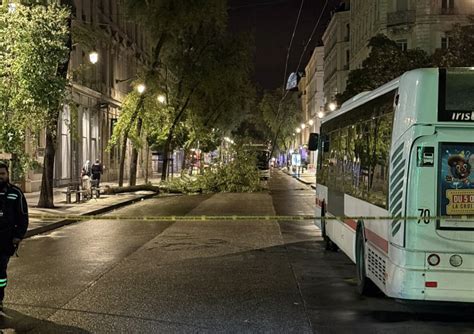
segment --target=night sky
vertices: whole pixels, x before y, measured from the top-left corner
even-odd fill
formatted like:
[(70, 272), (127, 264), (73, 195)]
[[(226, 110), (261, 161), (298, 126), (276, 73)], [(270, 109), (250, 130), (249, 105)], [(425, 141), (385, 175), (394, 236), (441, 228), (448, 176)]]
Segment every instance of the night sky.
[[(255, 39), (255, 81), (263, 89), (274, 89), (283, 85), (284, 74), (287, 50), (301, 3), (304, 1), (304, 5), (291, 50), (288, 72), (295, 71), (304, 48), (318, 19), (326, 0), (233, 0), (229, 0), (230, 27), (232, 31), (250, 31), (254, 33)], [(302, 64), (299, 70), (303, 70), (315, 46), (321, 45), (321, 38), (330, 18), (330, 12), (334, 10), (340, 2), (339, 0), (329, 0), (322, 19), (303, 59)]]

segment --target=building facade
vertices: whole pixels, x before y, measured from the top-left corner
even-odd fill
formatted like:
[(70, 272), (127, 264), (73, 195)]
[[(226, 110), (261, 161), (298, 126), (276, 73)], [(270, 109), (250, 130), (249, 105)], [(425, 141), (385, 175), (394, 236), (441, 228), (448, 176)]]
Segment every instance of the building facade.
[[(102, 180), (107, 181), (117, 180), (120, 160), (120, 149), (116, 147), (108, 151), (107, 145), (120, 114), (120, 106), (126, 94), (131, 90), (130, 82), (137, 77), (137, 72), (149, 64), (151, 55), (151, 45), (143, 30), (136, 24), (126, 21), (126, 16), (116, 0), (75, 0), (75, 10), (72, 29), (82, 26), (92, 28), (93, 34), (97, 34), (96, 42), (92, 49), (80, 43), (73, 45), (70, 61), (70, 71), (71, 76), (70, 97), (73, 103), (65, 106), (59, 120), (55, 165), (54, 186), (60, 186), (79, 181), (82, 166), (88, 160), (93, 162), (97, 159), (101, 160), (105, 168)], [(28, 173), (25, 183), (25, 191), (37, 191), (40, 187), (42, 170), (33, 170)], [(45, 143), (41, 139), (37, 146), (28, 148), (30, 152), (41, 164)], [(144, 174), (144, 162), (148, 160), (151, 167), (151, 159), (147, 159), (142, 152), (139, 157), (138, 178)], [(128, 178), (131, 151), (127, 149), (124, 178)], [(98, 52), (98, 63), (91, 64), (88, 55), (92, 51)]]
[(331, 19), (327, 28), (324, 33), (322, 38), (324, 46), (324, 95), (325, 103), (329, 103), (335, 101), (336, 94), (344, 92), (348, 75), (350, 59), (351, 59), (350, 46), (350, 16), (349, 5), (344, 4), (339, 7), (332, 15)]
[(380, 33), (384, 34), (397, 43), (402, 50), (413, 49), (421, 49), (432, 55), (436, 49), (449, 47), (449, 38), (447, 34), (455, 23), (465, 24), (469, 23), (468, 15), (474, 15), (474, 1), (470, 0), (382, 0), (380, 1), (347, 1), (335, 11), (323, 36), (323, 42), (325, 49), (324, 82), (326, 103), (332, 102), (336, 93), (342, 93), (345, 89), (349, 71), (362, 67), (363, 61), (368, 57), (370, 50), (367, 46), (369, 39)]
[[(324, 65), (324, 47), (320, 46), (315, 48), (305, 69), (305, 77), (303, 77), (299, 84), (299, 91), (301, 95), (301, 101), (303, 117), (303, 122), (300, 126), (301, 133), (296, 134), (298, 147), (305, 148), (309, 140), (310, 133), (319, 133), (320, 122), (319, 113), (323, 108), (324, 104), (324, 89), (323, 85)], [(306, 162), (313, 168), (316, 164), (316, 156), (313, 152), (309, 152), (305, 149), (302, 155), (306, 158)]]

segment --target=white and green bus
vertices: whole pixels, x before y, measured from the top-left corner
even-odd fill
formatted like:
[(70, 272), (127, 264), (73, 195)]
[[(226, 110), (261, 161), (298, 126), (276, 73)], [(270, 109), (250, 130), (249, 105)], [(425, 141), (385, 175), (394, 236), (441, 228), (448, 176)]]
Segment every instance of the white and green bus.
[(474, 302), (474, 219), (474, 178), (474, 84), (474, 68), (454, 68), (450, 69), (420, 69), (411, 71), (375, 90), (360, 94), (343, 104), (340, 109), (323, 119), (320, 131), (316, 195), (316, 215), (323, 218), (317, 220), (328, 250), (341, 249), (356, 265), (359, 292), (368, 293), (377, 287), (388, 296), (400, 299), (440, 301)]

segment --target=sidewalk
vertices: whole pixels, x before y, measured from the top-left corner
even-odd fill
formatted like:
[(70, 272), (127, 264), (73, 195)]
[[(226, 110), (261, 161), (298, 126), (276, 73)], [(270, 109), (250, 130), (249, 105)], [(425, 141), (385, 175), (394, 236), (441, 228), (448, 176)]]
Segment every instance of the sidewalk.
[(281, 169), (284, 173), (296, 178), (299, 181), (305, 184), (310, 185), (314, 190), (316, 187), (316, 176), (314, 172), (310, 172), (306, 171), (297, 176), (292, 174), (291, 170), (289, 170), (285, 167)]
[[(127, 193), (113, 194), (101, 194), (98, 199), (93, 199), (83, 202), (66, 204), (66, 196), (63, 192), (66, 188), (54, 188), (54, 202), (55, 208), (51, 209), (41, 208), (37, 207), (40, 192), (25, 193), (30, 217), (30, 221), (26, 237), (28, 237), (49, 231), (65, 225), (78, 221), (73, 219), (45, 219), (38, 216), (44, 215), (58, 215), (62, 216), (77, 215), (77, 216), (102, 214), (138, 201), (156, 196), (157, 194), (151, 191), (140, 191)], [(101, 187), (118, 187), (118, 182), (101, 182)], [(153, 185), (157, 185), (161, 180), (158, 178), (148, 179)], [(137, 185), (144, 184), (144, 179), (137, 179)], [(124, 181), (124, 185), (129, 184)]]

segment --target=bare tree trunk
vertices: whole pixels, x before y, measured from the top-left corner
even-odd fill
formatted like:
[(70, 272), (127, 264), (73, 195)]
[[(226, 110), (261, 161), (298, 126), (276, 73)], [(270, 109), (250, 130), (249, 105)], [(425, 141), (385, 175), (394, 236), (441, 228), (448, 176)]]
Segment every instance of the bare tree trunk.
[[(132, 149), (132, 154), (130, 168), (130, 173), (129, 186), (133, 186), (136, 185), (137, 174), (138, 156), (138, 150), (136, 146), (135, 145)], [(137, 121), (137, 138), (139, 138), (141, 134), (142, 124), (142, 119), (140, 116)]]
[[(62, 107), (62, 103), (58, 106), (54, 106), (49, 111), (47, 117), (48, 117), (46, 129), (46, 140), (44, 161), (42, 178), (38, 207), (43, 208), (53, 208), (54, 206), (53, 186), (54, 170), (54, 165), (56, 149), (56, 140), (60, 111)], [(72, 17), (75, 13), (76, 9), (73, 0), (61, 0), (60, 4), (70, 8), (71, 12), (68, 18), (67, 23), (69, 33), (66, 43), (69, 53), (66, 61), (58, 66), (58, 75), (67, 78), (68, 71), (70, 60), (70, 55), (72, 48), (72, 37), (71, 33), (72, 25)]]
[(46, 142), (44, 160), (41, 187), (39, 200), (37, 205), (41, 208), (54, 208), (53, 183), (54, 171), (55, 149), (55, 143), (53, 131), (55, 131), (48, 128), (47, 126), (46, 137)]
[(124, 172), (124, 167), (126, 150), (128, 137), (128, 132), (125, 136), (125, 133), (122, 139), (122, 146), (120, 155), (119, 174), (119, 178), (118, 182), (120, 188), (121, 187), (123, 186)]
[(122, 146), (120, 159), (119, 172), (119, 178), (118, 182), (120, 187), (124, 186), (123, 185), (124, 175), (124, 169), (125, 159), (127, 144), (128, 136), (132, 126), (138, 116), (139, 112), (143, 106), (144, 100), (143, 96), (141, 96), (136, 108), (131, 118), (130, 122), (124, 131), (122, 142)]
[(146, 154), (146, 158), (145, 156), (146, 161), (145, 170), (145, 184), (148, 184), (149, 174), (149, 160), (150, 148), (147, 142)]

